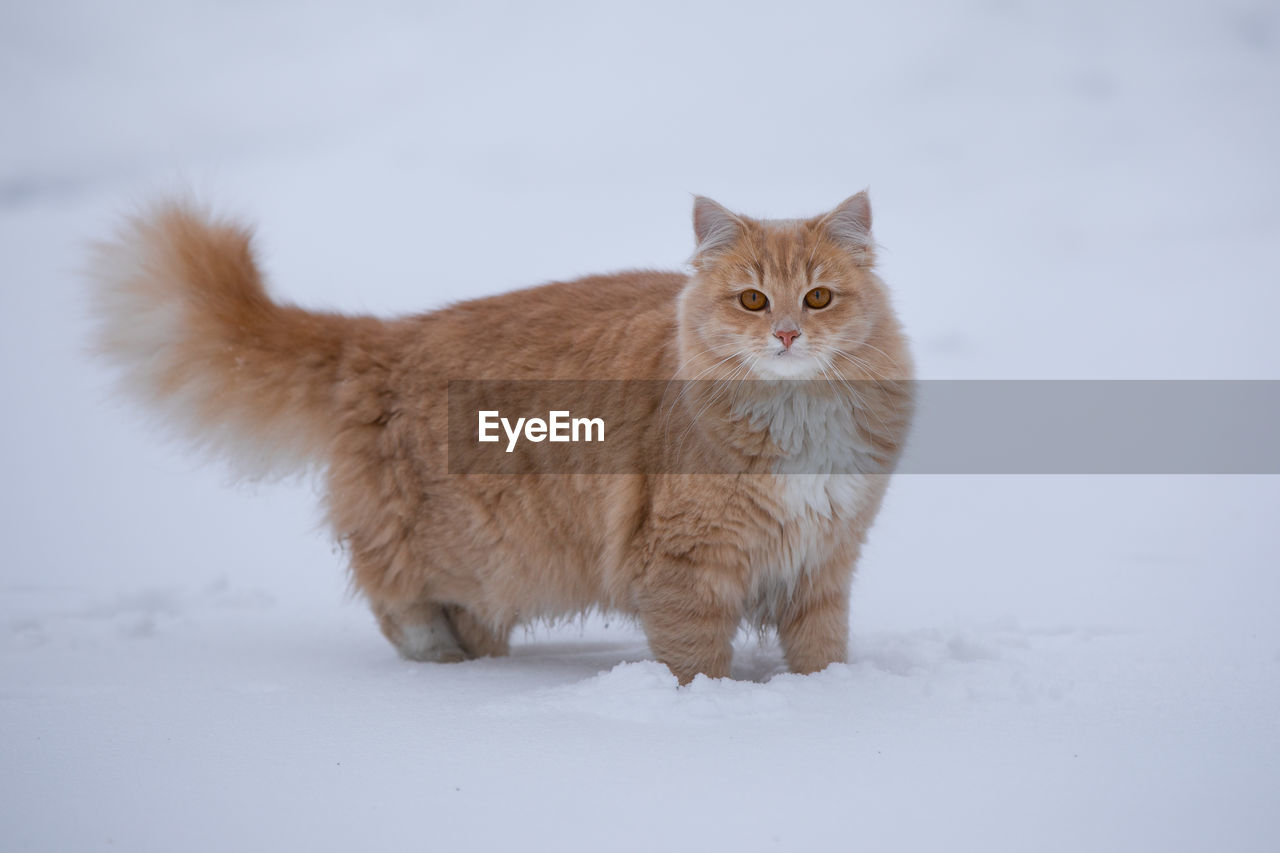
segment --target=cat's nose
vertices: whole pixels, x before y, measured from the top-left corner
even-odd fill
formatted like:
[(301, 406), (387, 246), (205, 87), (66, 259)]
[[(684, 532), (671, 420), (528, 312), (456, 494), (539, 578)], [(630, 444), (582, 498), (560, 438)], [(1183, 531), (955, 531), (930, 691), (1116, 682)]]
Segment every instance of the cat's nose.
[(789, 330), (787, 331), (777, 331), (774, 333), (777, 338), (782, 341), (785, 348), (789, 349), (791, 346), (794, 340), (800, 336), (799, 330)]

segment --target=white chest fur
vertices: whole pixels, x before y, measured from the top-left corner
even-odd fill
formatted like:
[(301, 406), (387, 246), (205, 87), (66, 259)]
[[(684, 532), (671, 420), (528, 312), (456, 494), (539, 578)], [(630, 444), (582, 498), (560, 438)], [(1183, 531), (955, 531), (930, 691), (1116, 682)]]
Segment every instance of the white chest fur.
[(806, 395), (802, 389), (746, 404), (738, 412), (757, 428), (767, 429), (784, 453), (775, 467), (775, 511), (780, 527), (776, 545), (762, 557), (754, 582), (754, 596), (763, 615), (774, 614), (806, 573), (814, 570), (830, 559), (838, 539), (846, 535), (853, 520), (872, 495), (864, 471), (875, 470), (867, 458), (868, 447), (858, 434), (848, 403), (835, 398)]
[(805, 392), (804, 383), (784, 383), (777, 393), (741, 402), (734, 413), (747, 421), (753, 429), (767, 431), (782, 453), (775, 466), (775, 473), (785, 476), (787, 500), (797, 510), (813, 510), (824, 516), (857, 497), (851, 484), (862, 479), (859, 475), (876, 470), (869, 456), (870, 448), (858, 432), (849, 402), (839, 397)]
[(782, 522), (812, 520), (836, 521), (843, 518), (850, 518), (858, 512), (867, 496), (867, 481), (865, 475), (854, 473), (837, 473), (819, 474), (796, 473), (775, 475), (781, 497)]

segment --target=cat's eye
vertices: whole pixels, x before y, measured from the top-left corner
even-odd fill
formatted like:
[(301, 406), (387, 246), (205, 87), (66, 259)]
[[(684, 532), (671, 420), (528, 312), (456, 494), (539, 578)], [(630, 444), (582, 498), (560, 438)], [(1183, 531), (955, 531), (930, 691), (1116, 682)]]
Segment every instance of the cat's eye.
[(809, 291), (806, 295), (804, 299), (807, 306), (814, 309), (820, 309), (825, 307), (830, 304), (832, 295), (830, 290), (825, 287), (818, 287)]
[(768, 301), (766, 296), (760, 291), (753, 289), (746, 289), (740, 295), (739, 300), (743, 307), (752, 311), (759, 311), (766, 307)]

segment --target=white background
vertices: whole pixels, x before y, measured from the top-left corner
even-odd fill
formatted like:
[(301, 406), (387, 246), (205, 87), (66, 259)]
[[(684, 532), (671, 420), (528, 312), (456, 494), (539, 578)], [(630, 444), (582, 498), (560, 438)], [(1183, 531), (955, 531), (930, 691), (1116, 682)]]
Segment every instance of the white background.
[(0, 12), (0, 718), (0, 845), (7, 850), (695, 849), (1274, 850), (1280, 835), (1280, 539), (1277, 477), (901, 477), (894, 485), (855, 584), (852, 663), (809, 677), (784, 675), (774, 639), (740, 638), (734, 680), (677, 688), (632, 625), (602, 617), (521, 633), (512, 658), (446, 666), (400, 662), (346, 586), (343, 561), (321, 527), (312, 483), (244, 485), (166, 442), (137, 409), (110, 396), (111, 374), (86, 354), (85, 248), (140, 202), (187, 191), (258, 224), (261, 258), (278, 297), (314, 307), (399, 314), (541, 281), (628, 267), (678, 268), (691, 252), (690, 193), (703, 193), (753, 216), (809, 216), (870, 185), (883, 267), (927, 378), (1280, 378), (1280, 261), (1280, 11), (1274, 3), (915, 3), (351, 4), (285, 2), (7, 3)]

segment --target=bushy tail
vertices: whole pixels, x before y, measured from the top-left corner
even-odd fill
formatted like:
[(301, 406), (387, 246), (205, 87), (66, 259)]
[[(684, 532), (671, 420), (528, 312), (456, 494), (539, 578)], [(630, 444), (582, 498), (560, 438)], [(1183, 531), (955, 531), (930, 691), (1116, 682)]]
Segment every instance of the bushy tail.
[(126, 390), (151, 405), (154, 413), (200, 447), (228, 457), (238, 473), (256, 475), (284, 474), (323, 460), (343, 409), (352, 403), (341, 399), (344, 380), (356, 380), (378, 400), (380, 393), (367, 385), (377, 382), (382, 360), (375, 352), (382, 325), (378, 320), (310, 312), (273, 302), (266, 293), (252, 251), (250, 230), (233, 224), (216, 222), (186, 204), (167, 204), (129, 221), (111, 242), (97, 246), (91, 266), (98, 349), (122, 370)]

